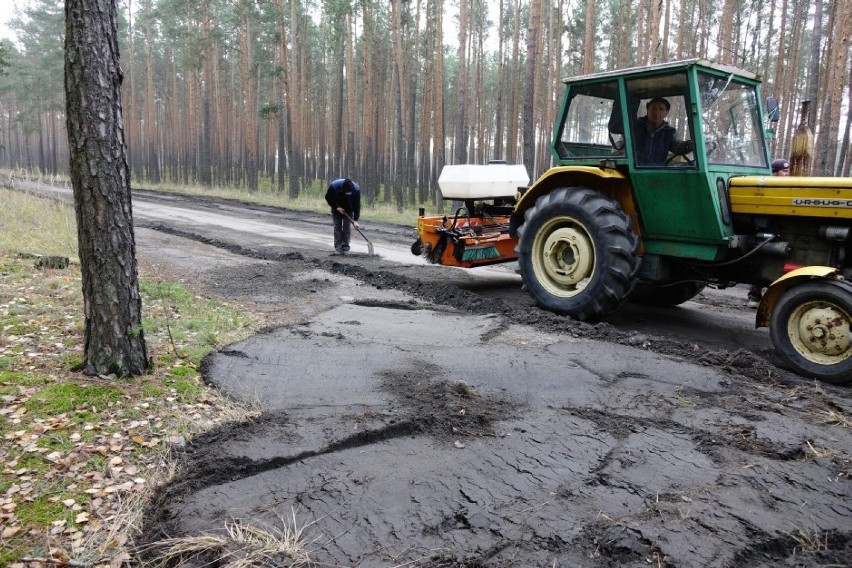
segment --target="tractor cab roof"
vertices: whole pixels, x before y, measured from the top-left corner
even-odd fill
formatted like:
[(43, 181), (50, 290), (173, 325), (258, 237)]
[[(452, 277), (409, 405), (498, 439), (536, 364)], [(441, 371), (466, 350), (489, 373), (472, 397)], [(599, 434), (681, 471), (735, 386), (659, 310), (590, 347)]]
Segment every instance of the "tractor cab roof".
[(694, 58), (684, 60), (631, 68), (615, 70), (564, 78), (563, 83), (573, 83), (618, 77), (627, 77), (631, 76), (656, 74), (667, 71), (673, 71), (695, 67), (700, 67), (729, 75), (732, 74), (743, 79), (759, 80), (758, 76), (750, 71), (727, 65), (719, 64), (706, 59)]

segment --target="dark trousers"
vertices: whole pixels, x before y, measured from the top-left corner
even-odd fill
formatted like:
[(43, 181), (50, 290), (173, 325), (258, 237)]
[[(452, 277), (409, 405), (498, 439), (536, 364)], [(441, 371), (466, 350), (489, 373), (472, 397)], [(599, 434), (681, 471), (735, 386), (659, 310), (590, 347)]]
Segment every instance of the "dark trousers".
[(332, 210), (332, 214), (334, 226), (334, 245), (335, 249), (338, 253), (350, 251), (351, 225), (350, 220), (336, 210)]

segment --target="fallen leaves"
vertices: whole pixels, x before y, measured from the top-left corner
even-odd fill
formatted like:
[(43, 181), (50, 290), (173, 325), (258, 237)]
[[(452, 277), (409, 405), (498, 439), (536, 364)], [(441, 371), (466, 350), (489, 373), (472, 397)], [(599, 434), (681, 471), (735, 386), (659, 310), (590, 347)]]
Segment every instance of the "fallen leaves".
[[(198, 378), (196, 362), (172, 358), (171, 344), (157, 338), (157, 322), (145, 333), (150, 353), (161, 369), (132, 381), (104, 380), (71, 373), (68, 369), (82, 358), (82, 301), (79, 269), (47, 274), (33, 271), (31, 264), (0, 253), (0, 370), (0, 530), (6, 559), (9, 549), (18, 553), (8, 564), (12, 568), (53, 565), (117, 568), (132, 562), (128, 547), (150, 490), (167, 480), (174, 470), (170, 455), (171, 448), (184, 446), (193, 434), (240, 415), (240, 411), (205, 387)], [(146, 300), (142, 304), (150, 319), (157, 320), (150, 307), (164, 304)], [(205, 304), (203, 318), (209, 318), (216, 308)], [(186, 315), (187, 325), (197, 325), (200, 321)], [(181, 391), (174, 387), (178, 378), (183, 383)]]

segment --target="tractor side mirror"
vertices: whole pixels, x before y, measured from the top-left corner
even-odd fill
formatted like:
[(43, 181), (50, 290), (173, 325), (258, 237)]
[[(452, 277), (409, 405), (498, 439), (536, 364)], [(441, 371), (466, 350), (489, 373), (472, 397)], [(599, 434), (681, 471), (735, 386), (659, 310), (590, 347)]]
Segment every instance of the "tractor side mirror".
[(774, 124), (778, 122), (780, 118), (780, 110), (779, 106), (778, 99), (774, 97), (768, 97), (767, 100), (767, 116), (770, 122)]
[(774, 97), (768, 97), (766, 103), (766, 111), (770, 126), (765, 129), (766, 138), (771, 140), (775, 138), (776, 128), (780, 118), (780, 109), (778, 99)]

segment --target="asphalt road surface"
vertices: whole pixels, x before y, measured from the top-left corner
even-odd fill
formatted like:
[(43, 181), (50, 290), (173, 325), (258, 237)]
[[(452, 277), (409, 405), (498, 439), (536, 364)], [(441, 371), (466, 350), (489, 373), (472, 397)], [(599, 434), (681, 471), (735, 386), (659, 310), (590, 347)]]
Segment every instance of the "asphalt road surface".
[[(231, 520), (275, 530), (298, 527), (311, 560), (323, 566), (798, 566), (848, 565), (852, 557), (850, 481), (849, 390), (806, 380), (778, 367), (766, 331), (753, 329), (754, 312), (744, 309), (745, 289), (708, 290), (678, 308), (661, 310), (628, 305), (606, 323), (589, 325), (535, 309), (511, 266), (466, 271), (428, 265), (408, 252), (415, 230), (362, 220), (379, 256), (369, 256), (353, 234), (353, 255), (332, 256), (330, 216), (134, 192), (133, 207), (141, 272), (183, 278), (201, 290), (267, 315), (275, 325), (262, 334), (213, 353), (204, 363), (204, 379), (231, 396), (262, 406), (263, 416), (252, 423), (231, 425), (196, 439), (181, 454), (182, 471), (158, 495), (146, 514), (144, 541), (221, 532)], [(195, 558), (185, 565), (199, 565), (213, 559)], [(288, 565), (282, 556), (269, 565)]]

